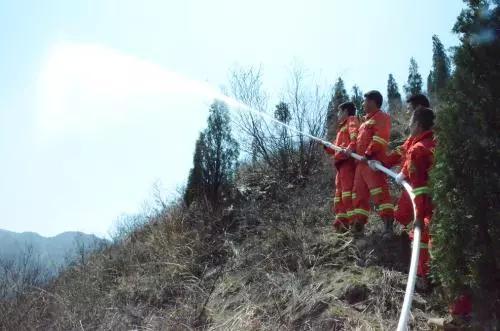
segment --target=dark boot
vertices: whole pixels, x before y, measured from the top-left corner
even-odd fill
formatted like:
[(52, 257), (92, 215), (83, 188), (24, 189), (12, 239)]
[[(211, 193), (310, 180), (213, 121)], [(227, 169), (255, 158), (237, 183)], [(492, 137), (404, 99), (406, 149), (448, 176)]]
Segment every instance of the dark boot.
[(393, 237), (393, 224), (394, 222), (392, 218), (387, 218), (385, 219), (384, 220), (384, 226), (383, 237), (389, 239)]
[(336, 233), (340, 233), (341, 234), (345, 233), (349, 231), (349, 225), (345, 223), (340, 221), (336, 221), (334, 224), (334, 229)]
[(409, 263), (411, 258), (411, 242), (408, 233), (404, 231), (403, 230), (400, 236), (400, 245), (401, 259), (403, 263), (406, 267)]
[(432, 290), (432, 285), (430, 281), (427, 277), (417, 277), (416, 283), (415, 285), (415, 289), (417, 292), (427, 294), (431, 292)]
[(352, 225), (351, 230), (352, 233), (355, 238), (359, 238), (364, 236), (364, 222), (359, 220), (355, 220)]

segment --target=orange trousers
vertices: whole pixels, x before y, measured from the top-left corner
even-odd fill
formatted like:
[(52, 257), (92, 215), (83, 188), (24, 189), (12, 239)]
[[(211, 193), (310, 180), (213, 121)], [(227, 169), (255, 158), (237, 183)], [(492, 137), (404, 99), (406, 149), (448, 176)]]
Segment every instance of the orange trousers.
[[(430, 202), (425, 208), (423, 215), (424, 215), (424, 227), (421, 232), (420, 248), (420, 252), (417, 271), (417, 275), (420, 277), (427, 277), (430, 272), (430, 255), (429, 250), (431, 247), (431, 238), (429, 230), (432, 214), (432, 206)], [(401, 224), (410, 235), (410, 237), (413, 241), (413, 231), (409, 227), (414, 219), (414, 214), (412, 202), (407, 192), (404, 190), (398, 202), (395, 213), (395, 220)]]
[(349, 226), (352, 216), (353, 209), (352, 196), (352, 191), (355, 172), (355, 167), (354, 160), (349, 159), (342, 162), (336, 166), (337, 170), (335, 181), (336, 188), (335, 190), (334, 205), (335, 221), (333, 225), (336, 229), (342, 226)]
[(389, 191), (389, 187), (386, 175), (381, 172), (372, 170), (367, 163), (357, 162), (354, 180), (353, 197), (353, 218), (366, 224), (370, 210), (370, 195), (376, 206), (380, 217), (385, 218), (394, 217), (394, 206)]

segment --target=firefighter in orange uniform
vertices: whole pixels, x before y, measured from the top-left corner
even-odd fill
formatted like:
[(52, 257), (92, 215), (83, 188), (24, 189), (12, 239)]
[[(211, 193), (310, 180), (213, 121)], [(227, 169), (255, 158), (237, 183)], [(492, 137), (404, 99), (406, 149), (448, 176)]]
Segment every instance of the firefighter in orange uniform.
[[(430, 194), (430, 189), (428, 185), (429, 177), (429, 173), (434, 161), (434, 156), (435, 142), (432, 130), (434, 122), (434, 112), (429, 108), (420, 107), (415, 110), (410, 121), (410, 136), (406, 142), (406, 149), (400, 174), (397, 177), (396, 181), (400, 183), (406, 179), (413, 189), (413, 193), (415, 196), (416, 212), (417, 214), (415, 219), (422, 229), (420, 257), (418, 265), (417, 275), (423, 280), (427, 280), (430, 271), (429, 266), (430, 257), (428, 247), (430, 239), (429, 228), (433, 207)], [(395, 215), (396, 221), (408, 229), (414, 219), (413, 206), (410, 198), (407, 192), (404, 190), (398, 202), (397, 209)]]
[[(336, 218), (333, 225), (336, 230), (342, 232), (349, 228), (353, 211), (352, 200), (352, 191), (355, 169), (355, 165), (354, 160), (344, 153), (335, 151), (325, 146), (326, 152), (331, 155), (337, 172), (335, 180), (336, 190), (334, 200), (334, 211)], [(345, 102), (338, 107), (338, 121), (339, 123), (336, 138), (334, 144), (343, 148), (353, 150), (355, 149), (359, 125), (359, 119), (355, 116), (356, 112), (355, 105), (351, 102)]]
[[(394, 208), (390, 194), (386, 175), (371, 168), (368, 164), (368, 160), (377, 161), (383, 161), (386, 156), (387, 145), (389, 140), (391, 124), (389, 115), (385, 113), (380, 109), (383, 101), (382, 95), (377, 91), (370, 91), (364, 95), (365, 100), (363, 105), (366, 113), (364, 120), (360, 127), (356, 144), (355, 152), (363, 157), (361, 161), (357, 161), (355, 173), (353, 195), (353, 225), (352, 230), (355, 235), (362, 235), (366, 223), (370, 212), (370, 195), (376, 205), (378, 212), (384, 223), (384, 237), (388, 237), (392, 236), (393, 230)], [(348, 149), (344, 152), (348, 153), (353, 150)]]

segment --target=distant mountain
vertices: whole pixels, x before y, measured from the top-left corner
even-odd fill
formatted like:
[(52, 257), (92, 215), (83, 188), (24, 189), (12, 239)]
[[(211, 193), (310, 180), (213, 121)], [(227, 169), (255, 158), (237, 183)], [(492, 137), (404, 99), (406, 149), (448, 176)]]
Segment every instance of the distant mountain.
[(30, 260), (38, 262), (52, 272), (58, 271), (56, 270), (67, 265), (80, 255), (83, 250), (87, 254), (107, 241), (94, 235), (91, 235), (79, 232), (65, 232), (53, 237), (44, 237), (36, 233), (30, 232), (17, 233), (0, 229), (0, 260), (18, 260), (30, 253)]

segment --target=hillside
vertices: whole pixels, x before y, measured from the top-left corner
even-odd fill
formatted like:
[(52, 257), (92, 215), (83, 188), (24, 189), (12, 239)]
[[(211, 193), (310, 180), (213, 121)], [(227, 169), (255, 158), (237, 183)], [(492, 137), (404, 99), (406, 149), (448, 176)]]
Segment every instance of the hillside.
[[(330, 173), (328, 165), (324, 165), (308, 179), (291, 183), (272, 178), (265, 168), (240, 168), (232, 206), (220, 212), (209, 213), (205, 207), (194, 204), (188, 209), (179, 205), (173, 205), (130, 234), (122, 241), (94, 255), (84, 263), (70, 268), (43, 290), (33, 289), (21, 297), (0, 306), (0, 323), (3, 330), (36, 328), (61, 330), (82, 329), (110, 330), (115, 329), (168, 330), (216, 329), (247, 330), (305, 329), (326, 330), (363, 329), (394, 329), (404, 294), (408, 250), (397, 235), (390, 243), (381, 241), (378, 219), (373, 219), (366, 238), (357, 242), (348, 234), (340, 235), (332, 232), (330, 224)], [(442, 306), (436, 294), (429, 296), (417, 294), (414, 303), (412, 324), (415, 329), (427, 330), (426, 320), (429, 316), (444, 312), (435, 310)]]

